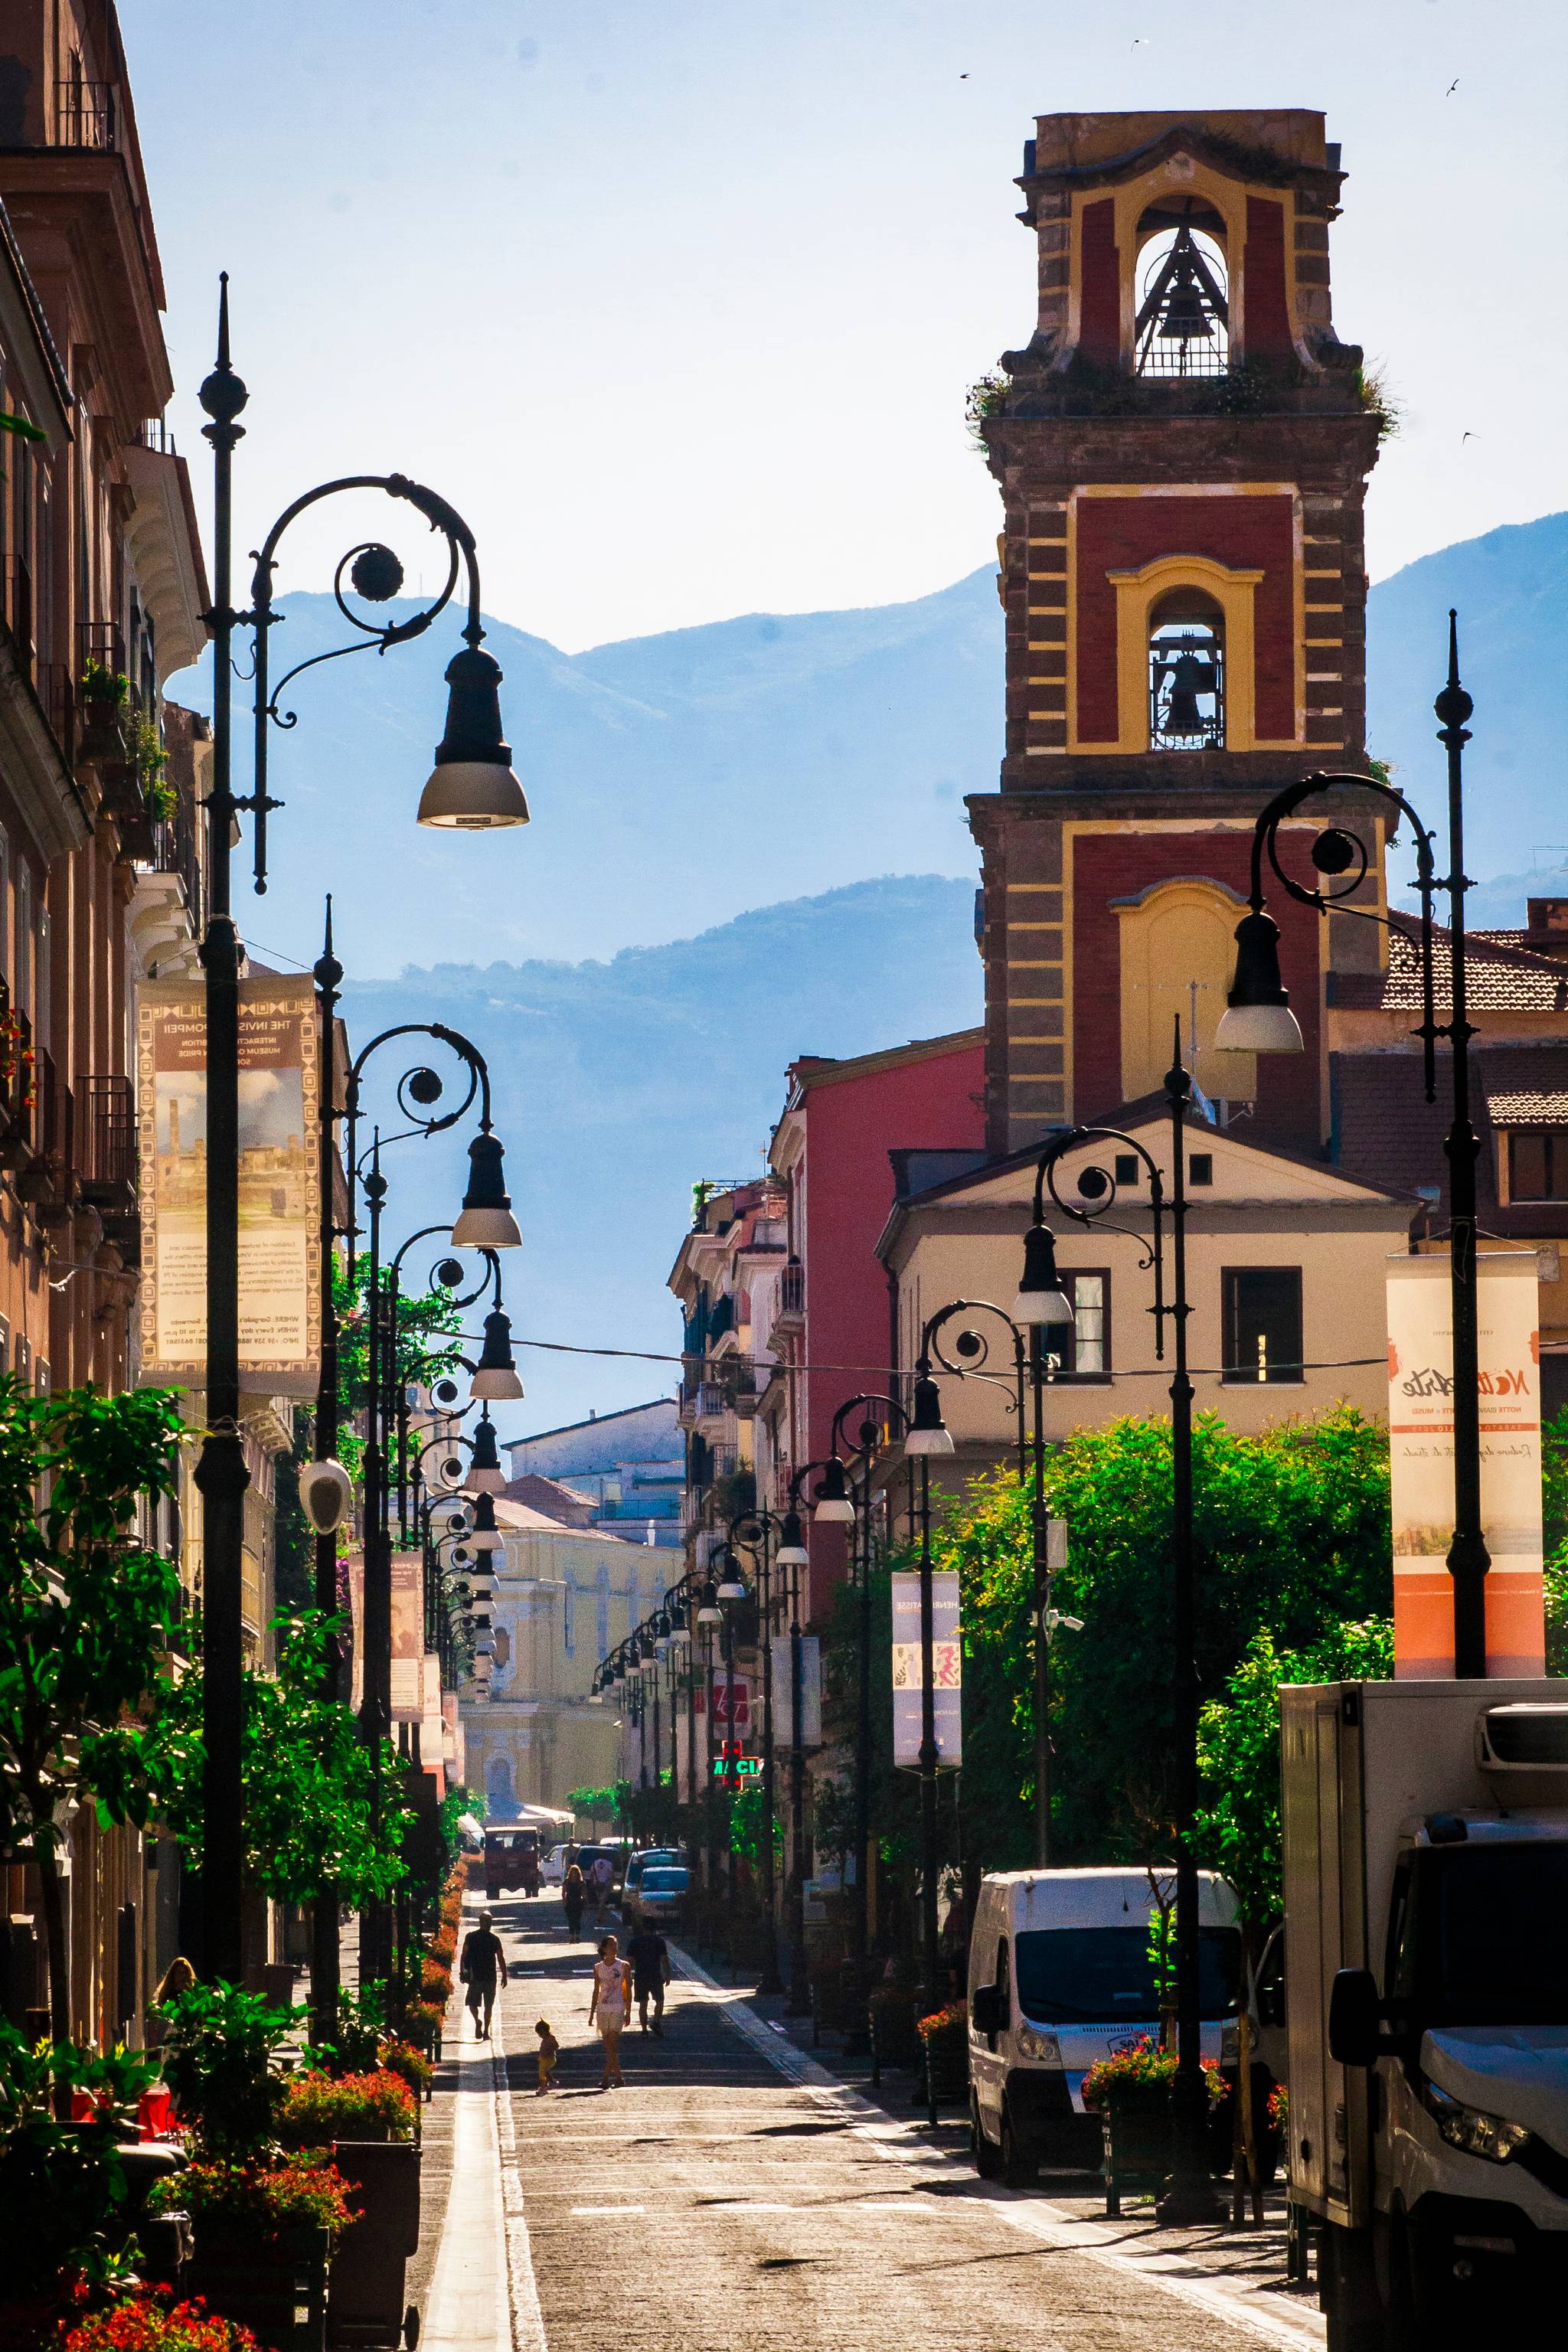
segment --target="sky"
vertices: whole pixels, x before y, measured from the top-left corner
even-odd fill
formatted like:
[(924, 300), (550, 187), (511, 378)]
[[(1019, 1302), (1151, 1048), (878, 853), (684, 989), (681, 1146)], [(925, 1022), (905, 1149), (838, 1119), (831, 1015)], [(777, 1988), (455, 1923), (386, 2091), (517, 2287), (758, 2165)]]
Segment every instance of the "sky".
[[(1405, 418), (1375, 472), (1367, 528), (1373, 578), (1454, 541), (1568, 506), (1568, 443), (1560, 427), (1568, 313), (1561, 297), (1568, 8), (1528, 0), (1201, 0), (1174, 11), (1133, 0), (120, 0), (167, 290), (176, 426), (205, 514), (210, 492), (194, 393), (211, 362), (217, 270), (231, 272), (235, 362), (252, 393), (235, 471), (241, 552), (300, 490), (339, 473), (401, 470), (431, 483), (476, 530), (488, 608), (568, 650), (735, 615), (892, 603), (946, 585), (988, 559), (1000, 519), (995, 489), (963, 427), (964, 388), (1032, 331), (1034, 258), (1013, 181), (1037, 112), (1293, 105), (1322, 108), (1350, 174), (1332, 244), (1336, 330), (1384, 369)], [(390, 531), (384, 500), (290, 532), (279, 589), (326, 586), (342, 549), (370, 530), (394, 538), (414, 586), (437, 579), (424, 530)]]

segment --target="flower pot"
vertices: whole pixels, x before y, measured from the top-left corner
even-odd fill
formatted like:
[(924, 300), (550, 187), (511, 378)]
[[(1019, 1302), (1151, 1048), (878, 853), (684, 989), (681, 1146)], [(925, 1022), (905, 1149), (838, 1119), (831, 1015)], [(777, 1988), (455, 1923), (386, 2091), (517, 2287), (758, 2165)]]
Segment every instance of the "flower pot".
[(405, 2266), (419, 2246), (421, 2148), (415, 2142), (365, 2139), (334, 2143), (333, 2160), (350, 2188), (350, 2200), (360, 2214), (340, 2239), (331, 2266), (326, 2340), (329, 2346), (391, 2347), (400, 2343), (405, 2314)]
[(278, 2352), (324, 2352), (328, 2239), (324, 2229), (304, 2228), (269, 2233), (265, 2225), (198, 2215), (194, 2225), (194, 2253), (182, 2284), (184, 2294), (203, 2297), (212, 2310), (250, 2327), (261, 2344), (278, 2347)]
[(1113, 2096), (1100, 2115), (1107, 2215), (1119, 2216), (1124, 2192), (1154, 2193), (1171, 2172), (1173, 2157), (1171, 2102), (1167, 2091), (1152, 2089), (1140, 2094)]

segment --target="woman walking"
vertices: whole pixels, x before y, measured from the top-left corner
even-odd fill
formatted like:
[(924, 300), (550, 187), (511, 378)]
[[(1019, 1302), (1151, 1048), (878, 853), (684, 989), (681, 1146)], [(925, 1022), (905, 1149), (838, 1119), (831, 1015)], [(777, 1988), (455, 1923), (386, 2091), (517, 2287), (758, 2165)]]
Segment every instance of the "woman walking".
[(570, 1939), (574, 1942), (581, 1935), (583, 1916), (587, 1894), (586, 1883), (579, 1864), (574, 1862), (568, 1870), (563, 1886), (563, 1897)]
[(620, 2036), (626, 2022), (630, 1999), (630, 1969), (619, 1956), (616, 1936), (608, 1933), (598, 1945), (599, 1957), (593, 1972), (593, 1989), (589, 2014), (590, 2028), (596, 2025), (604, 2045), (604, 2070), (601, 2090), (624, 2086), (619, 2057)]

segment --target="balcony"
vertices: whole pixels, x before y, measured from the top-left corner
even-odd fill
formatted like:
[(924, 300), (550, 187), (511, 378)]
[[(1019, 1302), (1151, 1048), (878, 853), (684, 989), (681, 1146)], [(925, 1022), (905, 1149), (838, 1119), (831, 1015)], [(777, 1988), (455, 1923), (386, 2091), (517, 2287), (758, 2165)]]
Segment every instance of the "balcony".
[(118, 87), (114, 83), (72, 79), (58, 84), (54, 143), (61, 148), (110, 152), (118, 152), (120, 110)]
[[(31, 1130), (25, 1139), (30, 1153), (16, 1177), (17, 1198), (45, 1212), (63, 1210), (70, 1204), (76, 1191), (75, 1148), (75, 1098), (72, 1089), (61, 1079), (51, 1055), (45, 1049), (34, 1054), (32, 1103), (23, 1114)], [(24, 1036), (31, 1038), (25, 1014), (17, 1021)]]
[(127, 1209), (134, 1206), (137, 1180), (137, 1141), (135, 1104), (130, 1076), (121, 1075), (92, 1075), (79, 1076), (74, 1097), (79, 1116), (79, 1150), (78, 1169), (84, 1198), (100, 1208)]

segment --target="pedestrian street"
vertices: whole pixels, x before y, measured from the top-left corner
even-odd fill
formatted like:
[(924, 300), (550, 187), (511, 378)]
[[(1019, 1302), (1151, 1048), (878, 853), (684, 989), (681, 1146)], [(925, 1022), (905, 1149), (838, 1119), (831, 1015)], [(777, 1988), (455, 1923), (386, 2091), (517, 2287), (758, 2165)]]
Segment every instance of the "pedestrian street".
[[(806, 2053), (680, 1956), (660, 2042), (631, 2026), (621, 2044), (626, 2088), (600, 2092), (601, 2052), (586, 2023), (595, 1932), (570, 1945), (559, 1904), (551, 1898), (491, 1906), (510, 1970), (487, 2044), (454, 2001), (429, 2137), (438, 2143), (451, 2110), (452, 2183), (444, 2222), (433, 2209), (426, 2258), (424, 2352), (580, 2352), (612, 2342), (635, 2352), (1071, 2352), (1157, 2346), (1161, 2352), (1243, 2352), (1246, 2346), (1321, 2344), (1317, 2309), (1272, 2294), (1247, 2299), (1186, 2267), (1163, 2271), (1135, 2255), (1143, 2224), (1087, 2222), (1044, 2196), (980, 2183), (969, 2164), (928, 2146), (914, 2127), (840, 2086)], [(535, 2021), (544, 2017), (563, 2043), (554, 2091), (536, 2095)]]

